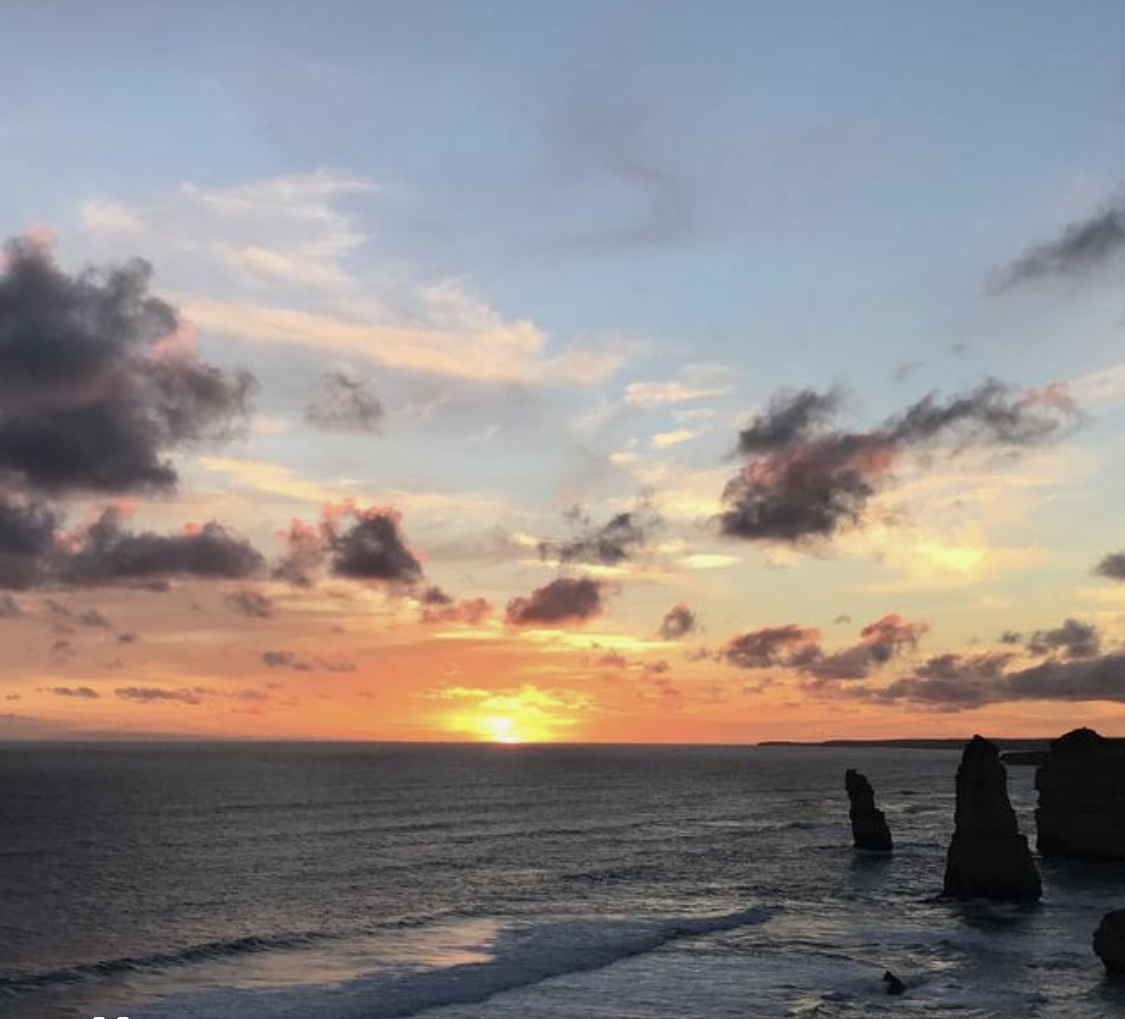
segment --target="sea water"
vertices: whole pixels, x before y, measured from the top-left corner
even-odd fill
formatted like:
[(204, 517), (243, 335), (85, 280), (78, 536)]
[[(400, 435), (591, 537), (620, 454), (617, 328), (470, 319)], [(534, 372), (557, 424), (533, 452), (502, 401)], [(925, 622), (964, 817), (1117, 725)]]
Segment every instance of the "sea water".
[[(7, 1019), (386, 1019), (424, 1014), (432, 1019), (514, 1019), (931, 1016), (1121, 1016), (1125, 992), (1105, 980), (1089, 940), (1103, 912), (1125, 904), (1125, 867), (1042, 862), (1044, 900), (1035, 908), (936, 901), (952, 819), (956, 752), (937, 750), (774, 748), (172, 744), (161, 746), (8, 746), (0, 749), (0, 1014)], [(852, 849), (842, 776), (849, 766), (868, 774), (892, 828), (897, 851), (887, 859)], [(1033, 836), (1033, 769), (1012, 768), (1009, 785), (1024, 831)], [(905, 996), (889, 999), (879, 978), (888, 967), (908, 984)]]

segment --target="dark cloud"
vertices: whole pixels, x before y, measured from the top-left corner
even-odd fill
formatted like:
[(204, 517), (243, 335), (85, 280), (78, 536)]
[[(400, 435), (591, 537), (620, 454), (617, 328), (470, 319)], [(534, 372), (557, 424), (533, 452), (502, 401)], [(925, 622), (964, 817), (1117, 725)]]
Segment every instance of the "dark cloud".
[(1006, 692), (1010, 699), (1034, 699), (1076, 701), (1101, 700), (1125, 702), (1125, 654), (1115, 653), (1089, 659), (1068, 661), (1049, 660), (1006, 677)]
[(696, 631), (698, 627), (698, 620), (695, 614), (686, 604), (680, 603), (669, 609), (665, 614), (662, 620), (659, 632), (661, 637), (665, 640), (678, 640)]
[(254, 380), (247, 372), (227, 372), (201, 361), (181, 331), (174, 309), (148, 292), (152, 268), (138, 259), (124, 266), (71, 276), (59, 270), (44, 246), (29, 240), (10, 241), (0, 282), (0, 474), (26, 489), (56, 493), (80, 490), (107, 492), (169, 490), (179, 479), (168, 454), (187, 444), (230, 437), (245, 417)]
[(301, 671), (309, 671), (310, 667), (307, 663), (299, 660), (295, 652), (282, 650), (266, 650), (261, 656), (265, 665), (270, 668), (291, 668)]
[(80, 536), (76, 548), (67, 551), (58, 564), (57, 574), (62, 581), (80, 585), (163, 580), (176, 577), (195, 577), (221, 579), (243, 579), (258, 573), (264, 568), (264, 558), (249, 543), (213, 521), (180, 534), (163, 535), (152, 532), (129, 532), (124, 530), (122, 512), (110, 507)]
[(350, 504), (339, 512), (326, 517), (326, 535), (332, 573), (337, 576), (395, 584), (414, 584), (424, 579), (421, 564), (406, 544), (400, 529), (400, 516), (391, 509), (361, 509)]
[(899, 680), (882, 689), (852, 692), (867, 699), (889, 702), (905, 701), (950, 710), (970, 709), (987, 704), (1034, 700), (1072, 702), (1101, 701), (1125, 703), (1125, 655), (1119, 652), (1082, 659), (1065, 660), (1054, 658), (1026, 668), (1006, 673), (1002, 671), (1012, 656), (1006, 653), (993, 652), (974, 656), (946, 655), (933, 659), (913, 675)]
[(1125, 580), (1125, 552), (1109, 553), (1093, 568), (1094, 575), (1114, 580)]
[(929, 625), (921, 621), (908, 621), (898, 614), (892, 613), (862, 628), (860, 633), (861, 645), (869, 649), (873, 659), (877, 662), (884, 664), (903, 649), (915, 647), (919, 638), (929, 630)]
[(916, 647), (918, 639), (929, 629), (927, 623), (907, 620), (896, 614), (889, 614), (861, 629), (859, 639), (854, 645), (830, 653), (821, 646), (819, 631), (795, 624), (758, 629), (735, 637), (722, 648), (716, 657), (742, 668), (757, 669), (776, 667), (790, 668), (812, 678), (812, 685), (822, 685), (831, 681), (866, 679), (877, 669), (904, 651)]
[(614, 651), (609, 651), (602, 655), (596, 660), (595, 665), (600, 668), (626, 669), (628, 666), (628, 661), (620, 652)]
[(139, 703), (172, 702), (190, 705), (199, 705), (208, 692), (205, 688), (200, 687), (192, 688), (167, 689), (155, 687), (128, 686), (116, 688), (114, 692), (117, 697), (124, 700)]
[(762, 628), (733, 637), (719, 652), (719, 657), (740, 668), (755, 669), (784, 665), (796, 653), (803, 649), (816, 647), (819, 635), (817, 630), (793, 624)]
[(990, 378), (968, 393), (941, 400), (932, 392), (889, 421), (886, 428), (896, 445), (908, 447), (924, 446), (939, 440), (956, 452), (971, 447), (1027, 447), (1042, 444), (1058, 436), (1074, 420), (1077, 410), (1062, 388), (1057, 386), (1014, 394), (1010, 387)]
[(875, 662), (868, 648), (862, 645), (858, 645), (832, 653), (823, 653), (820, 648), (809, 648), (805, 655), (795, 655), (789, 664), (820, 681), (863, 679), (868, 677), (875, 666)]
[(46, 688), (44, 692), (52, 694), (56, 696), (79, 699), (97, 699), (101, 696), (97, 691), (87, 686), (73, 687), (57, 686), (59, 687)]
[(998, 692), (1005, 682), (1002, 671), (1013, 655), (1003, 652), (989, 652), (975, 655), (948, 653), (932, 657), (916, 669), (913, 675), (901, 678), (884, 688), (872, 690), (849, 687), (849, 692), (854, 696), (881, 702), (907, 701), (923, 705), (953, 710), (976, 707), (1000, 698)]
[(510, 599), (506, 609), (506, 622), (515, 625), (550, 624), (568, 622), (583, 622), (600, 614), (603, 606), (603, 584), (597, 580), (587, 577), (577, 578), (559, 578), (535, 590), (529, 595)]
[(809, 440), (788, 453), (779, 451), (754, 460), (724, 488), (722, 499), (727, 508), (719, 516), (720, 529), (724, 535), (750, 540), (799, 541), (812, 537), (827, 537), (847, 526), (857, 524), (868, 502), (895, 460), (894, 447), (879, 436), (843, 435)]
[(326, 566), (332, 575), (357, 580), (407, 587), (422, 583), (424, 576), (420, 562), (408, 546), (401, 531), (401, 517), (395, 510), (387, 508), (362, 508), (349, 501), (342, 504), (326, 507), (316, 527), (295, 519), (280, 537), (287, 548), (273, 570), (273, 576), (301, 586), (311, 586)]
[(1069, 617), (1057, 628), (1034, 632), (1027, 644), (1028, 650), (1034, 654), (1041, 655), (1060, 653), (1063, 657), (1070, 658), (1091, 657), (1100, 651), (1101, 642), (1097, 627), (1093, 624), (1083, 623)]
[(945, 653), (929, 658), (916, 668), (916, 677), (928, 680), (955, 680), (968, 676), (991, 679), (1001, 675), (1004, 668), (1015, 656), (1010, 652), (984, 652), (972, 655), (963, 655), (955, 653)]
[(1119, 199), (1091, 217), (1069, 226), (1054, 240), (1031, 248), (1008, 266), (994, 274), (989, 286), (995, 292), (1002, 292), (1020, 284), (1061, 277), (1077, 278), (1103, 268), (1125, 251), (1125, 199)]
[(1017, 645), (1023, 643), (1023, 639), (1022, 634), (1017, 631), (1011, 630), (1005, 630), (999, 636), (1000, 643), (1008, 645)]
[(379, 432), (384, 414), (384, 408), (368, 381), (343, 371), (329, 371), (322, 375), (305, 409), (305, 417), (308, 422), (325, 430), (374, 434)]
[(23, 589), (35, 586), (43, 580), (47, 557), (53, 552), (60, 520), (58, 513), (42, 502), (11, 500), (0, 496), (0, 588)]
[(557, 542), (542, 542), (539, 547), (541, 558), (555, 560), (561, 563), (582, 563), (614, 566), (628, 560), (648, 543), (651, 535), (662, 526), (661, 517), (649, 506), (643, 503), (637, 509), (617, 514), (604, 524), (595, 526), (589, 516), (578, 506), (566, 515), (576, 530), (569, 540)]
[(268, 618), (272, 616), (273, 608), (273, 602), (265, 594), (249, 589), (245, 589), (228, 594), (223, 601), (231, 611), (252, 618)]
[[(946, 653), (929, 658), (907, 675), (882, 688), (849, 688), (850, 695), (880, 702), (906, 701), (946, 710), (962, 710), (987, 704), (1030, 700), (1081, 701), (1125, 701), (1125, 654), (1118, 652), (1101, 654), (1101, 639), (1095, 626), (1069, 618), (1056, 628), (1034, 632), (1025, 647), (1030, 653), (1047, 657), (1037, 664), (1009, 671), (1008, 666), (1018, 657), (1014, 651), (991, 651), (973, 654)], [(1018, 644), (1018, 634), (1004, 634), (1015, 638), (1004, 643)]]
[(753, 420), (750, 425), (739, 433), (738, 452), (752, 456), (788, 448), (817, 429), (827, 424), (839, 410), (843, 401), (843, 394), (837, 389), (822, 394), (812, 390), (786, 391), (774, 395), (766, 411)]
[(327, 660), (316, 657), (309, 659), (302, 658), (295, 652), (288, 650), (267, 650), (262, 653), (261, 657), (264, 664), (269, 668), (273, 669), (284, 668), (302, 672), (322, 671), (332, 673), (348, 673), (356, 671), (357, 666), (354, 662), (343, 660)]
[(892, 471), (905, 456), (940, 448), (951, 456), (972, 448), (1017, 448), (1044, 443), (1060, 435), (1077, 417), (1076, 409), (1060, 387), (1017, 393), (996, 380), (988, 380), (969, 393), (941, 400), (931, 393), (869, 432), (847, 432), (829, 427), (841, 401), (837, 393), (820, 394), (810, 390), (782, 394), (739, 435), (739, 451), (750, 458), (743, 471), (727, 484), (722, 497), (726, 507), (718, 519), (722, 534), (745, 539), (793, 542), (830, 537), (843, 528), (860, 524), (869, 500), (889, 481)]

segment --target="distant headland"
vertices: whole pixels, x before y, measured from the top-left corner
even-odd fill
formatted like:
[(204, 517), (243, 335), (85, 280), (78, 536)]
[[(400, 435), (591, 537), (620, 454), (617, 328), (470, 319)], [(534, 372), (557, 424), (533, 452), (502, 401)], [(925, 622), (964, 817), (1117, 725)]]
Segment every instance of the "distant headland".
[[(967, 738), (886, 738), (882, 739), (832, 739), (820, 741), (799, 741), (777, 740), (756, 742), (756, 747), (819, 747), (928, 749), (962, 751)], [(1036, 751), (1047, 749), (1053, 737), (1037, 738), (998, 738), (990, 741), (1002, 750)]]

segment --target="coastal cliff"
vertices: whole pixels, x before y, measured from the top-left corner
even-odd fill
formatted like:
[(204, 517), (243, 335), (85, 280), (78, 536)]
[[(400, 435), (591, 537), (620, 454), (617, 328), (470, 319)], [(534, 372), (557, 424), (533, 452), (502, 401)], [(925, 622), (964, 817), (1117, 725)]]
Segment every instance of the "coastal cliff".
[(1052, 742), (1046, 759), (1035, 775), (1040, 800), (1036, 812), (1038, 852), (1045, 857), (1118, 860), (1125, 859), (1125, 740), (1104, 738), (1092, 729), (1082, 728), (1070, 732)]

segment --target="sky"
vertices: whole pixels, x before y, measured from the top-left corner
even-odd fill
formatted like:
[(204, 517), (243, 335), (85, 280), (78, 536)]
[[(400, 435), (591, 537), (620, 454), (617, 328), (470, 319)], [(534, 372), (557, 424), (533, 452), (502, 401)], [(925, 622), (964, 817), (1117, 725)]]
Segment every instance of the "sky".
[(1052, 736), (1080, 724), (1125, 737), (1125, 7), (1092, 0), (805, 3), (652, 0), (176, 3), (159, 0), (0, 0), (5, 86), (0, 118), (0, 634), (0, 739), (206, 738), (724, 743), (882, 736)]

